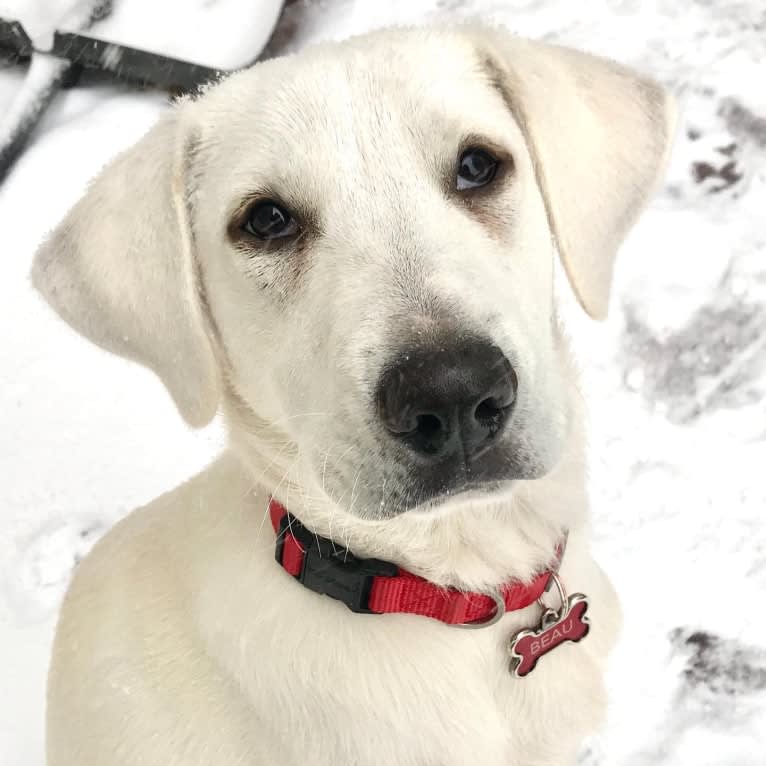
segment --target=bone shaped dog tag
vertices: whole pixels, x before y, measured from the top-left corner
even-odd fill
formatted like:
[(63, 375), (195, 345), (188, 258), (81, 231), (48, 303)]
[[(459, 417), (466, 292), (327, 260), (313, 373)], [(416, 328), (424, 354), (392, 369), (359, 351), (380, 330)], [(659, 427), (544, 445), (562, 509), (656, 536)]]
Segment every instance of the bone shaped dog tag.
[(539, 629), (533, 630), (525, 629), (515, 634), (512, 638), (510, 644), (511, 661), (510, 670), (517, 677), (524, 677), (532, 671), (541, 657), (567, 641), (578, 642), (587, 635), (590, 627), (585, 613), (588, 607), (587, 596), (576, 592), (565, 600), (560, 611), (548, 609), (544, 612)]

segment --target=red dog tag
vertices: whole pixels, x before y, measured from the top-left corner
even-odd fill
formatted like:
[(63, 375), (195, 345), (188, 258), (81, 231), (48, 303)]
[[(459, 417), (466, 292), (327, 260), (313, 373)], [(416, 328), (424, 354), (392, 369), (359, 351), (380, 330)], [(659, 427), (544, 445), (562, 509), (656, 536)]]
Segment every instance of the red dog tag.
[[(577, 592), (567, 599), (562, 598), (562, 608), (558, 611), (549, 608), (544, 612), (540, 627), (536, 630), (524, 629), (511, 638), (510, 650), (512, 659), (510, 669), (515, 676), (524, 677), (532, 671), (541, 657), (567, 641), (578, 642), (587, 635), (590, 627), (585, 615), (588, 605), (586, 596)], [(563, 598), (563, 591), (558, 583)]]

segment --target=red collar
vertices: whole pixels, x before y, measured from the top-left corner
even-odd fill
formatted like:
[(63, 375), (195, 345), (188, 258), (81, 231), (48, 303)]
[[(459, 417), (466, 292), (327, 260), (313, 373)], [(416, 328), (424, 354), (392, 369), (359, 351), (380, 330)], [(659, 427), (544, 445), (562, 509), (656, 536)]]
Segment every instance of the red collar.
[(271, 499), (269, 506), (271, 521), (277, 535), (276, 560), (290, 574), (311, 590), (340, 600), (354, 612), (382, 614), (387, 613), (409, 613), (429, 617), (450, 625), (481, 626), (496, 622), (506, 612), (521, 610), (534, 603), (546, 591), (553, 571), (557, 570), (563, 555), (564, 544), (558, 546), (551, 568), (537, 575), (528, 583), (513, 581), (502, 586), (495, 595), (444, 588), (400, 568), (394, 564), (376, 559), (360, 559), (331, 540), (316, 535), (305, 527), (276, 500)]

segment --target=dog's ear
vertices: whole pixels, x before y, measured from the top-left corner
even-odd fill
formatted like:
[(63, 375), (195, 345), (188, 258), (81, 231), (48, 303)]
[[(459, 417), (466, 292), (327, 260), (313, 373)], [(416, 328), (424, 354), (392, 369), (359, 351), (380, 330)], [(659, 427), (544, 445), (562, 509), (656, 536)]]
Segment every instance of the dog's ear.
[(103, 348), (137, 361), (154, 370), (165, 383), (185, 421), (197, 427), (207, 424), (216, 412), (220, 395), (219, 374), (204, 311), (189, 212), (188, 168), (193, 148), (193, 135), (184, 110), (191, 105), (183, 103), (171, 111), (135, 145), (110, 163), (89, 187), (88, 191), (44, 242), (36, 254), (32, 269), (32, 282), (67, 323)]
[(611, 61), (566, 48), (517, 38), (504, 30), (475, 30), (480, 53), (493, 85), (502, 93), (524, 135), (534, 164), (537, 183), (545, 204), (547, 217), (572, 288), (585, 311), (594, 318), (603, 318), (607, 312), (615, 259), (618, 248), (655, 189), (668, 156), (675, 125), (675, 105), (663, 87)]

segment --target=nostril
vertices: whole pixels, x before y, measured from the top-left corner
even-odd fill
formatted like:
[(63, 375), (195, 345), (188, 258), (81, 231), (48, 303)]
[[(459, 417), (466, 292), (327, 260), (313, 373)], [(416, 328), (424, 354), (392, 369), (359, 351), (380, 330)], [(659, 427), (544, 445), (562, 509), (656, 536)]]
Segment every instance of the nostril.
[(438, 415), (430, 413), (425, 413), (392, 419), (383, 419), (386, 427), (390, 433), (408, 445), (417, 452), (428, 455), (436, 455), (442, 451), (449, 439), (450, 431), (447, 423)]
[(475, 420), (482, 421), (494, 419), (498, 414), (507, 413), (508, 410), (515, 401), (518, 384), (515, 372), (509, 368), (507, 376), (502, 382), (496, 385), (490, 396), (485, 397), (475, 408), (474, 413)]
[(503, 409), (509, 405), (500, 404), (496, 398), (490, 397), (481, 402), (475, 409), (474, 414), (475, 419), (481, 422), (488, 422), (495, 419), (502, 413)]
[(449, 430), (446, 424), (438, 415), (430, 414), (417, 415), (417, 424), (415, 429), (407, 434), (403, 435), (404, 440), (415, 450), (425, 455), (435, 455), (440, 453), (449, 439)]
[(425, 414), (417, 416), (417, 424), (414, 430), (422, 437), (429, 439), (437, 435), (444, 429), (444, 425), (440, 419), (440, 418), (432, 414)]
[(431, 413), (414, 413), (407, 406), (396, 412), (386, 415), (386, 407), (380, 405), (379, 412), (387, 429), (391, 434), (409, 445), (414, 449), (420, 452), (431, 455), (439, 453), (449, 438), (449, 429), (447, 424), (439, 415)]
[(467, 433), (471, 434), (476, 445), (486, 444), (488, 440), (494, 440), (503, 428), (508, 419), (516, 398), (518, 382), (515, 372), (507, 360), (503, 359), (505, 369), (503, 377), (490, 389), (489, 396), (485, 396), (473, 409), (472, 427), (470, 421), (466, 425)]

